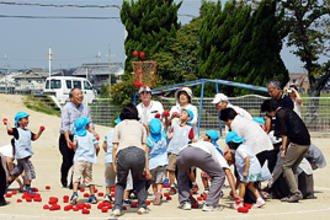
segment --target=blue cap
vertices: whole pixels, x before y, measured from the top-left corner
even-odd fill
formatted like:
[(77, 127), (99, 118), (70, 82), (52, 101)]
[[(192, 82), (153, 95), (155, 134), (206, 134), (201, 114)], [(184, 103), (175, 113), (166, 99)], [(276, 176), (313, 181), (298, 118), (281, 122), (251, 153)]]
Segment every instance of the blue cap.
[(85, 136), (87, 132), (86, 127), (85, 129), (86, 125), (90, 122), (90, 119), (89, 118), (81, 117), (77, 119), (74, 123), (75, 129), (73, 133), (79, 136)]
[(191, 110), (184, 108), (186, 109), (182, 109), (182, 110), (187, 112), (189, 115), (191, 119), (188, 121), (188, 124), (190, 124), (190, 123), (193, 119), (194, 118), (194, 114)]
[(29, 116), (30, 115), (24, 112), (18, 112), (17, 114), (16, 112), (15, 119), (15, 127), (18, 127), (18, 120), (20, 120), (21, 119)]
[(265, 122), (263, 118), (261, 117), (254, 117), (253, 120), (254, 121), (260, 124), (265, 125)]
[(157, 142), (161, 139), (161, 135), (162, 127), (160, 120), (156, 118), (152, 119), (149, 123), (150, 133), (150, 137), (153, 141)]
[(233, 131), (229, 132), (226, 136), (226, 144), (230, 143), (228, 142), (240, 143), (245, 141), (245, 139), (238, 136), (237, 132)]
[(121, 122), (120, 115), (115, 121), (116, 124), (119, 124)]
[(205, 132), (212, 140), (212, 144), (216, 146), (218, 146), (218, 144), (216, 143), (219, 138), (219, 135), (217, 131), (213, 130), (206, 130)]

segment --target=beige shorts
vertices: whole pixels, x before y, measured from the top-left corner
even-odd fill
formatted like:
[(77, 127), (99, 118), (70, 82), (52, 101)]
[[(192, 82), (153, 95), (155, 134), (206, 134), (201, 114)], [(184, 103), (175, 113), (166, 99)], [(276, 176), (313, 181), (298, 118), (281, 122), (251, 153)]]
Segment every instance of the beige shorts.
[(73, 182), (76, 183), (80, 183), (81, 177), (85, 180), (86, 187), (87, 186), (94, 185), (93, 180), (92, 172), (93, 170), (93, 164), (88, 162), (82, 161), (76, 161), (78, 162), (74, 162), (74, 167)]
[(175, 171), (176, 169), (176, 163), (177, 155), (173, 154), (170, 154), (168, 157), (168, 165), (166, 169), (169, 171)]

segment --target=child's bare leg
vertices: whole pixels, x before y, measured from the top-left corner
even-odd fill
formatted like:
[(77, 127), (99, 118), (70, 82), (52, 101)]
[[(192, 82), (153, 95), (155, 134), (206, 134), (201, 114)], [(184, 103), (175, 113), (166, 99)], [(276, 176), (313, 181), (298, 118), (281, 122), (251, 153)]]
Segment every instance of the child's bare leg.
[(79, 182), (75, 182), (73, 185), (73, 192), (76, 193), (78, 192)]
[(152, 184), (153, 191), (154, 195), (157, 191), (157, 185), (154, 181)]
[(130, 192), (130, 190), (125, 190), (124, 193), (123, 199), (126, 200), (128, 199)]
[(249, 182), (247, 186), (250, 191), (255, 195), (257, 199), (260, 198), (261, 198), (261, 196), (258, 191), (254, 186), (254, 182)]
[(208, 185), (208, 181), (207, 177), (202, 177), (202, 181), (204, 188), (204, 190), (207, 190), (209, 186)]
[(190, 180), (192, 183), (196, 183), (196, 178), (194, 173), (192, 169), (190, 172), (189, 170), (189, 176)]
[(243, 182), (240, 182), (239, 195), (242, 200), (244, 200), (244, 198), (246, 190), (247, 183)]
[(173, 171), (169, 171), (169, 174), (170, 184), (173, 185), (175, 184), (175, 172)]
[[(95, 195), (95, 185), (90, 185), (89, 187), (90, 191), (90, 195), (93, 196)], [(79, 186), (79, 185), (78, 184), (78, 186)]]
[(162, 190), (162, 184), (157, 184), (157, 192), (161, 192)]

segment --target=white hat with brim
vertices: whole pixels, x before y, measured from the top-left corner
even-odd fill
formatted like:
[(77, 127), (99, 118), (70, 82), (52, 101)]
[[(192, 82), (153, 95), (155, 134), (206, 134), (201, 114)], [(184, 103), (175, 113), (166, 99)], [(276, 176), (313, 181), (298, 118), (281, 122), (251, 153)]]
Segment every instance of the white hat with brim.
[(192, 100), (192, 93), (191, 89), (187, 87), (184, 87), (180, 89), (175, 92), (175, 98), (178, 104), (179, 102), (179, 93), (183, 91), (184, 92), (190, 97), (190, 103)]
[(219, 94), (216, 94), (212, 102), (212, 104), (218, 104), (218, 103), (223, 101), (228, 102), (228, 97), (222, 93), (217, 93)]
[(139, 93), (146, 92), (150, 92), (151, 94), (151, 90), (150, 87), (146, 86), (142, 86), (141, 88), (140, 86)]

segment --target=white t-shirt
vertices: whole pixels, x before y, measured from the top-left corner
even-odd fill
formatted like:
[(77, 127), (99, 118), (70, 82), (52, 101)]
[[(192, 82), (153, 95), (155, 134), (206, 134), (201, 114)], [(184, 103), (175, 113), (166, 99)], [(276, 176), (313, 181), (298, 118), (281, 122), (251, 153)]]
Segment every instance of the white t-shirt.
[(158, 112), (161, 116), (163, 114), (164, 110), (163, 106), (160, 102), (152, 100), (151, 99), (149, 106), (145, 107), (143, 103), (144, 102), (142, 102), (137, 105), (138, 115), (140, 119), (140, 122), (145, 123), (149, 123), (155, 116)]
[(230, 126), (232, 131), (236, 131), (238, 135), (242, 138), (246, 139), (245, 144), (250, 148), (252, 152), (256, 155), (261, 152), (267, 150), (272, 150), (273, 146), (271, 141), (267, 134), (258, 124), (253, 121), (239, 115), (237, 115), (232, 122)]
[(199, 148), (208, 153), (212, 155), (212, 157), (222, 168), (226, 168), (229, 169), (229, 166), (227, 162), (221, 154), (217, 151), (215, 146), (211, 143), (206, 141), (198, 141), (198, 142), (187, 145), (184, 147), (195, 147)]
[[(174, 112), (181, 113), (182, 109), (188, 109), (192, 111), (194, 115), (194, 117), (191, 121), (190, 123), (192, 127), (194, 130), (195, 139), (198, 139), (197, 127), (198, 117), (197, 107), (191, 104), (189, 104), (185, 107), (184, 108), (179, 105), (181, 104), (177, 104), (171, 108), (170, 113), (170, 115), (171, 117)], [(171, 125), (172, 129), (176, 125), (180, 124), (180, 118), (173, 118), (171, 122)]]
[(0, 153), (4, 156), (12, 158), (14, 158), (13, 152), (13, 148), (12, 145), (3, 145), (5, 146), (1, 146), (0, 149)]
[(293, 111), (297, 113), (297, 114), (301, 119), (301, 108), (302, 104), (299, 104), (298, 100), (296, 99), (292, 102), (294, 103), (294, 107)]
[(235, 110), (237, 114), (241, 115), (242, 116), (247, 119), (252, 120), (252, 118), (251, 114), (242, 108), (231, 104), (232, 103), (228, 103), (227, 108), (231, 108)]

